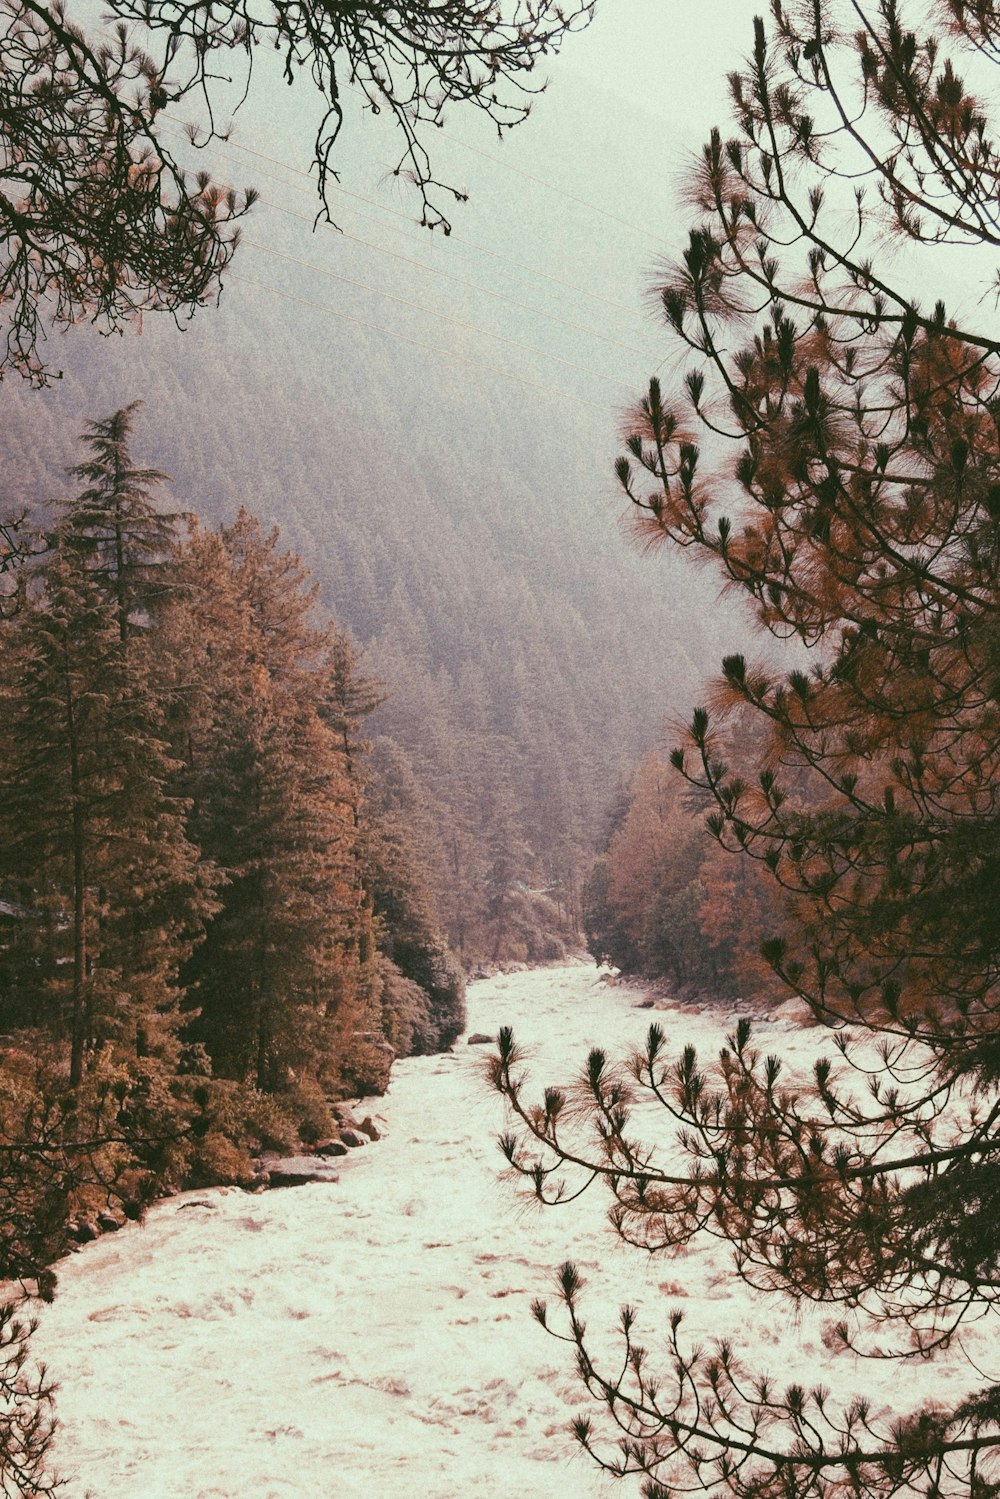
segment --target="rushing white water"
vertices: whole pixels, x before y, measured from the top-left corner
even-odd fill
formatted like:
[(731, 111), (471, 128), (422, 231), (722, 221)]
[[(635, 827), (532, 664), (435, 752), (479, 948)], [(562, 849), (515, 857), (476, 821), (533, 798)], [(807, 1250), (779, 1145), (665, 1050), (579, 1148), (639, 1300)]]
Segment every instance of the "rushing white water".
[[(587, 1318), (598, 1331), (625, 1298), (644, 1305), (655, 1332), (668, 1304), (683, 1305), (693, 1338), (736, 1332), (755, 1362), (786, 1378), (796, 1363), (836, 1390), (873, 1389), (872, 1371), (823, 1347), (820, 1319), (801, 1318), (774, 1297), (755, 1300), (731, 1277), (725, 1252), (708, 1246), (667, 1262), (634, 1255), (611, 1236), (598, 1194), (548, 1213), (526, 1205), (498, 1176), (503, 1163), (495, 1143), (504, 1116), (482, 1077), (483, 1048), (459, 1042), (453, 1054), (398, 1063), (388, 1097), (379, 1102), (387, 1136), (342, 1161), (339, 1182), (250, 1196), (236, 1189), (190, 1193), (158, 1206), (143, 1225), (103, 1239), (59, 1265), (60, 1289), (35, 1343), (59, 1383), (57, 1460), (74, 1499), (91, 1489), (101, 1499), (313, 1499), (454, 1499), (468, 1493), (483, 1499), (594, 1499), (615, 1489), (576, 1451), (567, 1423), (588, 1401), (573, 1377), (571, 1351), (545, 1334), (529, 1314), (532, 1298), (549, 1294), (558, 1264), (573, 1257), (588, 1280)], [(664, 1024), (672, 1044), (716, 1050), (733, 1017), (679, 1007), (654, 1017), (639, 1010), (636, 990), (605, 985), (592, 967), (580, 964), (490, 979), (470, 987), (470, 1030), (493, 1032), (506, 1023), (530, 1046), (537, 1083), (563, 1082), (578, 1072), (591, 1045), (622, 1051), (640, 1043), (652, 1017)], [(780, 1020), (762, 1028), (762, 1044), (806, 1062), (819, 1038)], [(940, 1378), (919, 1368), (905, 1374), (905, 1407)], [(886, 1370), (883, 1401), (900, 1385), (899, 1372)]]

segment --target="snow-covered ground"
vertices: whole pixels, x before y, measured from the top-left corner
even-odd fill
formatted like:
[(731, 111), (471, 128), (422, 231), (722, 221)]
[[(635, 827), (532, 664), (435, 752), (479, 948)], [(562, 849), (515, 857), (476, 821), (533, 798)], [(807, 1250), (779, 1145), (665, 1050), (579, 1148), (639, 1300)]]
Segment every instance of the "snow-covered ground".
[[(500, 1104), (482, 1079), (483, 1049), (458, 1043), (453, 1054), (398, 1063), (389, 1095), (378, 1106), (388, 1125), (386, 1137), (340, 1162), (340, 1182), (251, 1195), (235, 1189), (185, 1194), (154, 1209), (145, 1224), (105, 1238), (59, 1265), (59, 1291), (34, 1345), (59, 1383), (57, 1461), (74, 1499), (91, 1490), (100, 1499), (328, 1499), (511, 1499), (594, 1498), (637, 1490), (608, 1484), (576, 1451), (567, 1423), (587, 1400), (573, 1378), (570, 1351), (547, 1336), (529, 1314), (532, 1297), (550, 1295), (556, 1267), (571, 1256), (588, 1279), (587, 1321), (612, 1326), (620, 1300), (643, 1303), (662, 1328), (666, 1303), (683, 1305), (693, 1338), (739, 1329), (753, 1360), (786, 1379), (797, 1365), (809, 1379), (849, 1391), (860, 1385), (908, 1408), (931, 1377), (941, 1390), (941, 1371), (880, 1366), (857, 1371), (853, 1356), (830, 1356), (821, 1340), (821, 1321), (771, 1298), (753, 1301), (729, 1275), (726, 1255), (710, 1246), (669, 1261), (635, 1255), (618, 1244), (604, 1224), (605, 1203), (596, 1193), (552, 1212), (526, 1206), (498, 1176), (503, 1163), (494, 1141), (504, 1123)], [(591, 1045), (622, 1052), (640, 1043), (652, 1017), (664, 1024), (672, 1045), (717, 1049), (733, 1017), (681, 1008), (655, 1016), (639, 1010), (637, 990), (601, 983), (595, 968), (580, 964), (489, 979), (469, 989), (469, 1030), (491, 1032), (508, 1023), (531, 1049), (536, 1083), (563, 1083), (578, 1072)], [(822, 1036), (780, 1020), (759, 1029), (761, 1045), (807, 1064)]]

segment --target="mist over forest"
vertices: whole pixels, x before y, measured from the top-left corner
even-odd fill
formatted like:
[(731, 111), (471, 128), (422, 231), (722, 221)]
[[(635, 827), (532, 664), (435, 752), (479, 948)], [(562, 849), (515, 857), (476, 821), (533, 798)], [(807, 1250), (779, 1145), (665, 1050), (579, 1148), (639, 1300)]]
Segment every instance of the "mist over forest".
[[(672, 217), (669, 172), (650, 187), (647, 161), (626, 158), (603, 124), (616, 111), (614, 83), (573, 71), (570, 49), (526, 129), (498, 143), (484, 128), (435, 140), (439, 175), (468, 187), (470, 201), (453, 203), (451, 236), (416, 225), (411, 189), (383, 180), (394, 141), (344, 129), (342, 189), (331, 196), (338, 227), (313, 227), (317, 204), (308, 164), (307, 105), (298, 100), (299, 131), (288, 128), (289, 90), (262, 76), (229, 141), (205, 154), (213, 174), (262, 190), (220, 303), (179, 329), (156, 315), (108, 339), (82, 327), (52, 337), (46, 351), (61, 376), (42, 392), (7, 382), (2, 436), (7, 502), (33, 504), (63, 494), (84, 425), (140, 398), (133, 445), (143, 460), (170, 474), (170, 504), (219, 523), (245, 505), (303, 559), (321, 585), (320, 601), (365, 649), (365, 668), (385, 684), (386, 702), (369, 725), (394, 795), (419, 823), (452, 940), (470, 956), (530, 956), (523, 939), (482, 934), (470, 944), (467, 911), (480, 906), (499, 849), (509, 881), (552, 893), (568, 918), (565, 936), (579, 926), (581, 888), (614, 800), (669, 718), (684, 719), (737, 614), (720, 605), (718, 584), (663, 552), (650, 562), (633, 543), (612, 472), (622, 416), (661, 357), (645, 290)], [(656, 121), (637, 106), (628, 127), (640, 139)]]

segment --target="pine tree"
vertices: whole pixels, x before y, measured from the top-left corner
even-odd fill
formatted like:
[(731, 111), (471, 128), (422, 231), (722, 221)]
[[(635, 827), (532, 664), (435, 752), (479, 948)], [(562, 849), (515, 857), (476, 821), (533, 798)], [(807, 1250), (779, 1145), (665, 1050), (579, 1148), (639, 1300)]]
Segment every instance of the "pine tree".
[[(1000, 808), (998, 339), (918, 296), (903, 258), (887, 272), (878, 237), (988, 248), (1000, 242), (996, 192), (997, 141), (987, 102), (964, 81), (961, 52), (996, 61), (1000, 18), (995, 4), (827, 3), (774, 3), (771, 28), (756, 20), (752, 57), (731, 77), (734, 135), (711, 134), (692, 187), (700, 215), (681, 261), (657, 287), (668, 330), (692, 361), (675, 399), (651, 380), (617, 469), (646, 539), (668, 539), (711, 557), (771, 632), (814, 646), (812, 670), (781, 671), (734, 652), (674, 764), (713, 804), (708, 830), (729, 850), (760, 863), (782, 893), (789, 925), (762, 945), (775, 973), (841, 1033), (842, 1063), (819, 1062), (811, 1085), (785, 1084), (779, 1059), (759, 1057), (742, 1022), (714, 1066), (670, 1056), (657, 1026), (631, 1066), (631, 1086), (652, 1091), (678, 1121), (690, 1169), (672, 1173), (634, 1139), (628, 1086), (599, 1051), (590, 1056), (587, 1091), (602, 1150), (581, 1145), (558, 1089), (528, 1105), (512, 1038), (505, 1036), (494, 1077), (544, 1161), (508, 1139), (509, 1158), (544, 1198), (557, 1189), (547, 1167), (583, 1162), (614, 1193), (613, 1221), (624, 1238), (652, 1250), (688, 1244), (709, 1228), (731, 1240), (737, 1272), (753, 1287), (860, 1308), (859, 1348), (904, 1358), (946, 1350), (969, 1319), (993, 1314), (996, 1287), (1000, 930), (996, 907)], [(818, 1388), (783, 1390), (743, 1371), (728, 1340), (716, 1355), (688, 1348), (674, 1316), (665, 1368), (639, 1354), (632, 1317), (624, 1313), (625, 1363), (606, 1371), (584, 1330), (579, 1278), (566, 1266), (559, 1292), (584, 1381), (612, 1422), (579, 1421), (577, 1437), (610, 1472), (641, 1472), (649, 1499), (690, 1487), (754, 1494), (995, 1494), (1000, 1476), (1000, 1388), (994, 1379), (950, 1409), (919, 1407), (877, 1424), (862, 1395), (841, 1409)], [(852, 1092), (849, 1024), (877, 1059), (865, 1101)], [(749, 745), (728, 731), (736, 714), (758, 727)]]
[(352, 854), (353, 873), (352, 881), (357, 897), (357, 930), (354, 938), (361, 972), (366, 971), (373, 958), (375, 941), (374, 918), (369, 879), (366, 873), (368, 833), (365, 805), (369, 777), (368, 754), (371, 744), (361, 736), (363, 724), (385, 699), (381, 685), (362, 671), (359, 649), (347, 633), (331, 624), (321, 664), (321, 694), (317, 706), (320, 718), (332, 733), (339, 752), (348, 795), (348, 807), (353, 831)]
[(222, 905), (185, 973), (201, 1013), (197, 1025), (219, 1071), (273, 1092), (301, 1067), (335, 1081), (362, 1023), (357, 934), (363, 897), (356, 874), (356, 796), (342, 748), (343, 724), (336, 733), (324, 719), (324, 705), (334, 693), (324, 668), (331, 633), (312, 623), (314, 591), (298, 558), (278, 551), (277, 533), (265, 534), (246, 512), (217, 536), (195, 530), (184, 554), (187, 596), (166, 627), (185, 641), (177, 656), (182, 666), (173, 690), (177, 751), (187, 762), (183, 784), (193, 800), (191, 828), (224, 877)]
[(177, 970), (194, 944), (212, 899), (198, 853), (185, 834), (186, 805), (172, 790), (176, 767), (164, 739), (163, 711), (146, 663), (122, 646), (117, 608), (72, 550), (56, 547), (37, 572), (36, 586), (9, 629), (2, 684), (5, 706), (3, 749), (4, 878), (23, 895), (33, 919), (23, 924), (18, 944), (26, 958), (19, 971), (36, 1024), (52, 1023), (71, 1038), (71, 1081), (81, 1083), (89, 1049), (97, 1042), (116, 1041), (133, 1054), (169, 1050), (178, 1022)]
[(409, 825), (384, 801), (369, 811), (366, 833), (365, 876), (376, 921), (380, 949), (408, 986), (398, 990), (390, 983), (383, 992), (383, 1028), (398, 1053), (405, 1055), (433, 1053), (450, 1047), (465, 1026), (465, 979), (443, 936), (431, 878), (418, 841)]
[(170, 551), (176, 539), (180, 515), (163, 512), (156, 503), (152, 493), (168, 477), (159, 470), (135, 466), (131, 451), (133, 416), (143, 403), (137, 401), (87, 428), (83, 440), (91, 450), (90, 458), (69, 470), (73, 477), (84, 481), (86, 487), (63, 506), (63, 518), (58, 532), (61, 546), (78, 550), (84, 563), (114, 601), (122, 643), (144, 622), (171, 585)]
[(387, 683), (387, 701), (376, 717), (375, 761), (381, 772), (382, 794), (416, 833), (448, 942), (464, 959), (486, 952), (482, 929), (485, 872), (481, 792), (488, 775), (482, 761), (492, 738), (486, 729), (464, 733), (454, 714), (445, 680), (409, 663), (392, 637), (371, 653), (379, 677)]
[(47, 1459), (55, 1429), (52, 1410), (54, 1387), (44, 1367), (33, 1368), (29, 1361), (30, 1338), (36, 1325), (22, 1307), (8, 1300), (0, 1306), (0, 1478), (7, 1493), (23, 1498), (54, 1495), (63, 1485), (49, 1473)]

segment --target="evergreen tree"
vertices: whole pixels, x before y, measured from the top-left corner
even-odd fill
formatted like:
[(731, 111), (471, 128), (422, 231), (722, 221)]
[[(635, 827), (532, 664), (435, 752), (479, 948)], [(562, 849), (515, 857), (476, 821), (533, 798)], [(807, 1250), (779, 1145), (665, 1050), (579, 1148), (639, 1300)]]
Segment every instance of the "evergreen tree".
[(351, 881), (352, 828), (347, 814), (343, 767), (316, 718), (285, 693), (259, 667), (249, 675), (241, 694), (221, 699), (230, 716), (228, 733), (217, 744), (210, 773), (211, 799), (197, 823), (227, 875), (222, 908), (191, 968), (202, 1010), (201, 1028), (220, 1070), (253, 1079), (260, 1088), (274, 1092), (291, 1069), (332, 1051), (333, 1035), (324, 1041), (319, 1025), (342, 1019), (352, 1000), (347, 943), (357, 904)]
[(348, 806), (353, 832), (352, 859), (353, 870), (352, 881), (357, 900), (357, 929), (354, 937), (360, 969), (365, 972), (372, 959), (375, 939), (373, 910), (368, 878), (366, 874), (367, 844), (365, 801), (369, 777), (367, 754), (371, 745), (361, 737), (363, 724), (385, 699), (380, 683), (362, 673), (359, 651), (349, 635), (331, 625), (321, 665), (321, 695), (318, 705), (319, 716), (332, 733), (339, 752), (348, 795)]
[(32, 1021), (71, 1036), (71, 1080), (81, 1082), (88, 1050), (97, 1041), (118, 1041), (134, 1054), (169, 1051), (178, 1021), (178, 967), (191, 951), (211, 903), (209, 882), (185, 830), (186, 805), (172, 790), (176, 767), (165, 742), (162, 708), (146, 663), (122, 645), (117, 610), (71, 548), (56, 547), (36, 573), (36, 587), (9, 628), (1, 685), (5, 701), (3, 752), (4, 878), (22, 897), (31, 917), (18, 930), (19, 976)]
[[(678, 1121), (690, 1169), (674, 1172), (634, 1139), (628, 1086), (599, 1051), (591, 1055), (586, 1084), (599, 1149), (581, 1143), (558, 1089), (528, 1105), (512, 1039), (505, 1035), (494, 1075), (543, 1162), (508, 1139), (509, 1157), (544, 1199), (558, 1193), (559, 1165), (588, 1170), (614, 1193), (613, 1222), (625, 1240), (656, 1251), (720, 1231), (733, 1245), (737, 1272), (753, 1287), (857, 1308), (860, 1330), (843, 1341), (883, 1357), (931, 1356), (950, 1346), (968, 1320), (992, 1315), (996, 1301), (1000, 931), (996, 910), (1000, 758), (998, 339), (921, 301), (898, 262), (891, 275), (880, 268), (879, 236), (989, 247), (1000, 242), (996, 192), (997, 142), (988, 104), (964, 82), (961, 52), (996, 61), (1000, 20), (995, 4), (776, 3), (770, 33), (758, 19), (749, 63), (731, 77), (735, 133), (710, 137), (694, 185), (701, 217), (682, 260), (658, 289), (668, 326), (693, 362), (674, 401), (652, 380), (618, 469), (647, 537), (668, 538), (711, 556), (771, 632), (819, 645), (811, 671), (780, 672), (734, 653), (674, 763), (714, 806), (708, 829), (725, 846), (760, 863), (784, 894), (789, 926), (762, 947), (774, 971), (840, 1034), (841, 1065), (820, 1061), (811, 1084), (785, 1084), (779, 1058), (760, 1058), (743, 1022), (713, 1067), (689, 1052), (671, 1061), (658, 1026), (631, 1067), (632, 1085), (651, 1092)], [(585, 1334), (578, 1276), (566, 1266), (561, 1283), (564, 1333), (576, 1347), (582, 1377), (613, 1425), (579, 1420), (577, 1437), (610, 1472), (641, 1472), (649, 1499), (691, 1487), (751, 1495), (995, 1494), (1000, 1477), (1000, 1387), (994, 1378), (949, 1409), (926, 1405), (877, 1423), (863, 1395), (841, 1408), (820, 1388), (784, 1390), (747, 1373), (728, 1339), (714, 1353), (687, 1348), (675, 1313), (665, 1369), (638, 1349), (632, 1313), (623, 1313), (626, 1359), (607, 1370)], [(850, 1026), (871, 1084), (864, 1097), (852, 1090)], [(758, 726), (754, 742), (732, 743), (726, 726), (736, 712)], [(736, 445), (736, 463), (713, 464), (720, 438)], [(692, 439), (700, 422), (712, 435), (707, 459)]]
[(378, 927), (380, 948), (410, 988), (388, 984), (383, 996), (385, 1029), (389, 1040), (403, 1055), (432, 1053), (450, 1047), (465, 1026), (465, 984), (462, 972), (444, 940), (428, 874), (417, 841), (407, 824), (384, 805), (373, 809), (369, 819), (366, 846), (366, 874)]
[(201, 1012), (197, 1026), (219, 1071), (273, 1092), (301, 1065), (334, 1079), (363, 1021), (357, 936), (363, 896), (355, 873), (356, 798), (339, 738), (322, 716), (330, 685), (323, 668), (329, 633), (311, 624), (314, 592), (298, 559), (278, 551), (276, 533), (266, 536), (247, 513), (217, 536), (195, 530), (186, 550), (187, 599), (169, 627), (187, 638), (173, 692), (178, 750), (187, 762), (184, 784), (193, 799), (192, 826), (201, 846), (223, 872), (222, 906), (185, 973)]
[(26, 1499), (30, 1496), (54, 1495), (62, 1485), (47, 1471), (47, 1458), (55, 1428), (52, 1411), (54, 1388), (44, 1367), (35, 1369), (29, 1363), (30, 1338), (36, 1325), (22, 1308), (10, 1301), (0, 1305), (0, 1478), (7, 1493)]
[(160, 510), (152, 493), (168, 477), (156, 469), (135, 466), (131, 451), (133, 416), (143, 403), (137, 401), (87, 428), (83, 440), (91, 450), (90, 458), (70, 470), (73, 477), (84, 481), (86, 487), (65, 505), (58, 537), (62, 546), (78, 550), (85, 565), (115, 602), (120, 637), (124, 644), (168, 590), (172, 576), (169, 554), (176, 538), (180, 517)]

